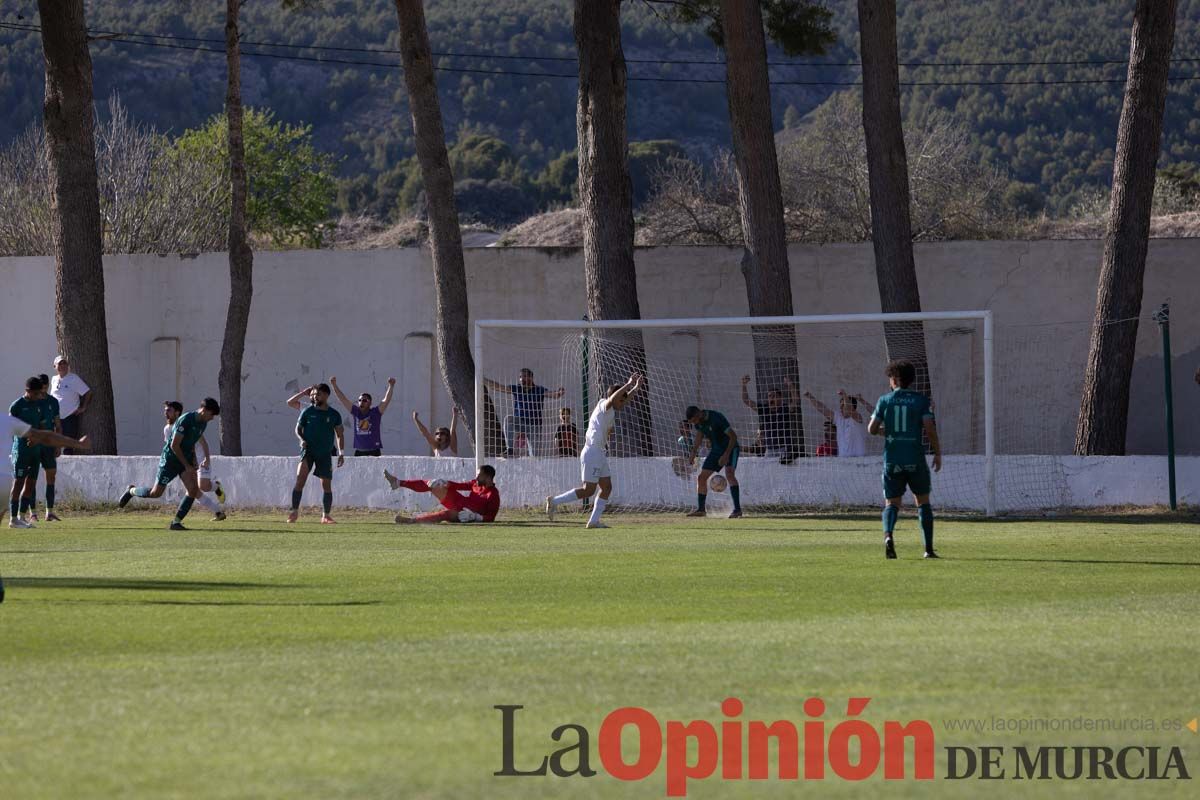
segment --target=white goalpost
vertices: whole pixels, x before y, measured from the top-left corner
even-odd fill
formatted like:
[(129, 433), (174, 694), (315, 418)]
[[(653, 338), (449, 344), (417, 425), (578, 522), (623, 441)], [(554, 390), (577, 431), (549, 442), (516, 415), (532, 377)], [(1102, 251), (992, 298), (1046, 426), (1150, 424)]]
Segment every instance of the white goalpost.
[[(994, 382), (994, 328), (991, 310), (761, 317), (612, 320), (480, 320), (475, 323), (475, 448), (477, 464), (496, 463), (507, 505), (531, 506), (580, 482), (577, 454), (592, 409), (611, 385), (638, 371), (646, 375), (646, 395), (617, 414), (616, 431), (609, 450), (614, 485), (613, 510), (679, 510), (695, 504), (695, 471), (680, 466), (693, 434), (682, 421), (688, 404), (722, 412), (737, 432), (741, 456), (737, 469), (742, 502), (749, 512), (781, 513), (804, 508), (877, 506), (881, 498), (881, 439), (865, 436), (865, 425), (879, 396), (889, 391), (883, 370), (888, 360), (904, 358), (918, 366), (918, 388), (931, 394), (942, 444), (943, 470), (934, 477), (934, 505), (996, 515), (998, 485)], [(721, 508), (722, 494), (709, 491), (709, 508)], [(1014, 486), (1014, 496), (1037, 491)], [(1021, 506), (1021, 496), (1006, 505)]]

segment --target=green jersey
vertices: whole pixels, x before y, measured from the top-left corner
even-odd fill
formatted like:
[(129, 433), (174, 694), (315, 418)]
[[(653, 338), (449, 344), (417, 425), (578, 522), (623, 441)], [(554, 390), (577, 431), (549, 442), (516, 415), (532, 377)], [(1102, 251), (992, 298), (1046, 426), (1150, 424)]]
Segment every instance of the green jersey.
[(196, 411), (190, 411), (180, 416), (173, 427), (163, 450), (159, 464), (166, 463), (170, 460), (178, 460), (172, 448), (172, 443), (177, 435), (183, 435), (179, 446), (191, 465), (196, 465), (195, 448), (197, 443), (205, 432), (207, 424)]
[[(10, 405), (9, 412), (10, 416), (16, 417), (34, 429), (39, 429), (42, 415), (37, 400), (29, 400), (22, 395)], [(26, 453), (34, 449), (34, 445), (29, 445), (24, 437), (14, 437), (12, 444), (12, 451), (14, 455)]]
[(37, 401), (35, 401), (39, 408), (41, 413), (41, 421), (39, 427), (44, 430), (54, 430), (54, 423), (60, 416), (60, 405), (58, 400), (50, 395), (47, 396)]
[(335, 447), (336, 438), (335, 433), (337, 428), (342, 427), (342, 419), (338, 411), (328, 406), (323, 410), (312, 404), (303, 410), (299, 418), (298, 427), (301, 436), (305, 443), (305, 450), (311, 454), (331, 454)]
[(730, 424), (726, 417), (719, 412), (711, 410), (705, 410), (706, 418), (694, 427), (710, 440), (711, 452), (722, 453), (728, 448), (730, 440), (729, 436)]
[(924, 394), (906, 389), (897, 389), (880, 397), (872, 416), (883, 424), (885, 433), (884, 464), (909, 465), (924, 463), (925, 451), (922, 440), (924, 420), (934, 418), (929, 398)]

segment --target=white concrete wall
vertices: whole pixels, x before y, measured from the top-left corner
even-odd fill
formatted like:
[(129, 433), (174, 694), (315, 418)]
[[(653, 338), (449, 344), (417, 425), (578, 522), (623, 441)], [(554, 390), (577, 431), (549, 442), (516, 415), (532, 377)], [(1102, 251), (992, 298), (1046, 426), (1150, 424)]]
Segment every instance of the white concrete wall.
[[(1168, 499), (1166, 459), (1162, 457), (1060, 457), (997, 459), (999, 511), (1004, 512), (1059, 508), (1166, 505)], [(880, 501), (880, 463), (877, 458), (848, 459), (808, 458), (788, 467), (762, 458), (743, 458), (738, 471), (745, 505), (876, 506)], [(389, 490), (381, 474), (385, 467), (402, 477), (468, 480), (475, 474), (472, 460), (385, 456), (381, 458), (351, 458), (334, 475), (335, 505), (423, 512), (437, 507), (430, 495)], [(157, 468), (156, 457), (91, 457), (61, 458), (57, 482), (59, 498), (115, 502), (128, 484), (151, 485)], [(294, 457), (213, 458), (213, 475), (223, 483), (231, 507), (286, 507), (296, 471)], [(645, 459), (611, 459), (614, 472), (614, 504), (689, 507), (695, 500), (693, 481), (675, 476), (667, 458)], [(546, 496), (578, 485), (578, 463), (573, 459), (520, 459), (495, 462), (504, 508), (539, 508)], [(934, 478), (934, 507), (983, 510), (983, 460), (954, 456)], [(1200, 506), (1200, 457), (1184, 457), (1177, 460), (1179, 503)], [(320, 506), (320, 482), (310, 478), (303, 501), (307, 507)], [(729, 507), (728, 494), (710, 493), (710, 506), (718, 512)], [(182, 491), (177, 481), (168, 494), (168, 501), (177, 501)], [(162, 500), (132, 500), (136, 505), (163, 504)]]
[[(418, 454), (426, 451), (409, 418), (418, 407), (429, 422), (446, 424), (450, 411), (433, 352), (433, 286), (427, 250), (308, 251), (256, 253), (255, 287), (244, 366), (244, 449), (247, 454), (288, 454), (294, 451), (294, 413), (282, 401), (297, 388), (336, 375), (349, 396), (367, 390), (380, 398), (390, 375), (400, 379), (395, 404), (384, 419), (384, 452)], [(996, 318), (1002, 452), (1070, 452), (1102, 245), (1095, 241), (961, 242), (918, 245), (916, 257), (925, 310), (993, 309)], [(229, 281), (224, 254), (197, 256), (113, 256), (105, 259), (110, 352), (117, 401), (119, 446), (123, 453), (153, 454), (159, 447), (161, 401), (176, 398), (193, 408), (204, 395), (215, 394)], [(466, 251), (471, 318), (580, 318), (585, 310), (581, 253), (575, 249), (489, 249)], [(642, 314), (647, 318), (745, 315), (746, 301), (737, 248), (640, 248), (636, 253)], [(1200, 283), (1193, 266), (1200, 260), (1200, 240), (1153, 240), (1150, 247), (1145, 284), (1144, 316), (1169, 296), (1175, 310), (1173, 325), (1177, 443), (1181, 453), (1200, 453), (1200, 421), (1190, 412), (1198, 398), (1191, 377), (1200, 358)], [(9, 345), (0, 356), (0, 366), (16, 398), (23, 376), (48, 371), (55, 351), (52, 260), (45, 258), (0, 259), (0, 284), (6, 287), (0, 334)], [(871, 245), (791, 246), (793, 307), (798, 314), (879, 312)], [(1159, 332), (1151, 323), (1140, 326), (1128, 442), (1130, 453), (1161, 453), (1164, 446)], [(861, 391), (871, 398), (885, 389), (874, 357), (842, 363), (829, 382), (860, 376)], [(533, 353), (498, 362), (486, 359), (491, 376), (506, 381)]]

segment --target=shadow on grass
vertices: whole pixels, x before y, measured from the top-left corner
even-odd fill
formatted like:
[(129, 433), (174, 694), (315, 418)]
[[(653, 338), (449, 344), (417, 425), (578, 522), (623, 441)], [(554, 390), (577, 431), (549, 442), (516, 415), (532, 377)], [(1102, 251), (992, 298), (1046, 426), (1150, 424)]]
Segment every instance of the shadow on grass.
[(119, 578), (61, 577), (9, 577), (4, 580), (9, 587), (60, 589), (91, 589), (147, 591), (183, 591), (249, 589), (292, 589), (305, 587), (292, 585), (239, 582), (151, 579)]
[(963, 561), (973, 561), (999, 563), (1045, 563), (1068, 564), (1106, 565), (1172, 566), (1189, 567), (1200, 567), (1200, 562), (1162, 561), (1140, 560), (1094, 559), (1038, 558), (1018, 558), (964, 557), (954, 556), (946, 560)]
[(382, 605), (382, 601), (378, 600), (348, 601), (307, 601), (283, 602), (238, 601), (209, 601), (199, 600), (195, 601), (179, 600), (144, 600), (135, 603), (141, 605), (198, 606), (211, 606), (215, 607), (232, 606), (263, 607), (339, 607), (372, 606)]

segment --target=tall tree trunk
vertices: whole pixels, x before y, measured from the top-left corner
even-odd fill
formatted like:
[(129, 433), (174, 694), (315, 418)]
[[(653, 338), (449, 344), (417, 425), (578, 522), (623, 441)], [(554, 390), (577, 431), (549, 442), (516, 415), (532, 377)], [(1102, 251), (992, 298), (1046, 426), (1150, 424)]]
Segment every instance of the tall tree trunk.
[(222, 454), (228, 456), (242, 456), (240, 409), (241, 403), (242, 365), (252, 297), (253, 253), (248, 241), (246, 213), (247, 195), (247, 180), (243, 134), (243, 112), (240, 87), (239, 11), (242, 0), (227, 0), (225, 33), (228, 77), (226, 101), (231, 199), (228, 239), (228, 252), (230, 275), (230, 294), (221, 355), (219, 382), (222, 410), (220, 418), (220, 445)]
[(1130, 385), (1141, 306), (1152, 202), (1160, 144), (1177, 7), (1177, 0), (1138, 0), (1135, 6), (1125, 95), (1119, 122), (1110, 209), (1075, 444), (1076, 455), (1124, 455), (1125, 448)]
[[(579, 86), (577, 112), (579, 193), (584, 215), (584, 261), (588, 315), (591, 320), (640, 319), (634, 256), (634, 229), (631, 182), (627, 162), (626, 116), (626, 67), (621, 44), (620, 0), (574, 0), (574, 24), (579, 64)], [(592, 338), (591, 353), (602, 395), (611, 383), (625, 383), (631, 371), (646, 372), (643, 336), (640, 330), (609, 331)], [(631, 455), (653, 455), (652, 425), (648, 393), (637, 394), (618, 432), (619, 453)]]
[(89, 56), (83, 0), (38, 0), (46, 74), (43, 112), (51, 194), (52, 235), (56, 265), (56, 332), (60, 350), (71, 359), (72, 369), (90, 385), (91, 401), (80, 427), (91, 441), (93, 454), (117, 454), (117, 439), (106, 323), (102, 233), (95, 154), (92, 64)]
[[(454, 179), (450, 168), (422, 0), (395, 0), (400, 32), (400, 50), (413, 124), (416, 152), (427, 197), (436, 302), (436, 331), (439, 364), (445, 386), (454, 405), (462, 409), (472, 436), (476, 428), (474, 393), (475, 362), (470, 349), (468, 301), (462, 241), (454, 193)], [(485, 394), (485, 417), (483, 421), (487, 450), (478, 456), (491, 455), (503, 448), (503, 438), (490, 398)]]
[[(741, 266), (746, 286), (750, 316), (785, 316), (793, 314), (793, 309), (782, 196), (774, 134), (766, 43), (759, 0), (721, 0), (721, 21), (727, 65), (727, 94), (739, 193), (739, 209), (745, 245)], [(766, 405), (765, 393), (772, 388), (783, 392), (785, 378), (799, 385), (794, 326), (758, 326), (753, 329), (757, 402)], [(801, 407), (795, 407), (797, 430), (803, 431)]]
[[(895, 0), (858, 0), (863, 90), (863, 119), (868, 165), (873, 247), (881, 310), (886, 313), (921, 311), (912, 241), (909, 176), (900, 110)], [(917, 381), (913, 388), (928, 394), (932, 392), (923, 328), (920, 323), (892, 323), (884, 326), (889, 359), (909, 359), (917, 369)]]

